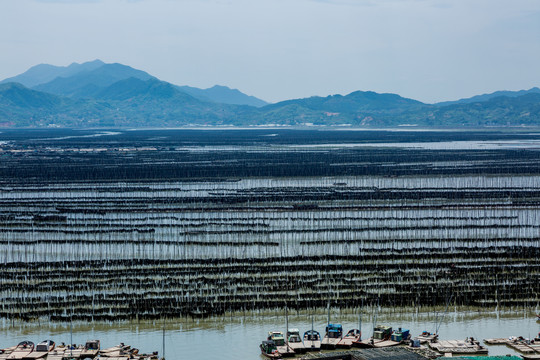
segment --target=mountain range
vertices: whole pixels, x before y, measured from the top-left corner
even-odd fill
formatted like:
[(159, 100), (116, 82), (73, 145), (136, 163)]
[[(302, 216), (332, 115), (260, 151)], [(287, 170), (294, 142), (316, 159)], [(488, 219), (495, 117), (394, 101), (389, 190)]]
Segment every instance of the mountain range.
[(392, 94), (382, 94), (369, 91), (356, 91), (346, 95), (336, 95), (289, 100), (273, 104), (224, 86), (215, 86), (208, 89), (176, 85), (160, 80), (146, 72), (119, 63), (109, 64), (97, 60), (80, 64), (75, 63), (65, 67), (42, 64), (33, 67), (23, 73), (0, 82), (0, 127), (155, 127), (188, 126), (318, 126), (391, 127), (400, 126), (449, 127), (540, 126), (540, 88), (518, 91), (500, 91), (455, 101), (430, 104)]

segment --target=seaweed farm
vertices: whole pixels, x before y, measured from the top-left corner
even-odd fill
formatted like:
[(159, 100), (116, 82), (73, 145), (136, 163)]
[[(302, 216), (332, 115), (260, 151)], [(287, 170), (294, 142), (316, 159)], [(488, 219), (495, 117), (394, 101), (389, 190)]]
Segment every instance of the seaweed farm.
[[(0, 132), (0, 318), (7, 327), (22, 323), (113, 322), (261, 314), (286, 308), (298, 312), (329, 307), (345, 311), (363, 306), (390, 308), (393, 312), (428, 311), (450, 304), (455, 309), (503, 310), (531, 313), (539, 309), (540, 283), (540, 134), (520, 132), (337, 131), (261, 129), (257, 130), (33, 130)], [(444, 142), (453, 146), (443, 150), (433, 145)]]

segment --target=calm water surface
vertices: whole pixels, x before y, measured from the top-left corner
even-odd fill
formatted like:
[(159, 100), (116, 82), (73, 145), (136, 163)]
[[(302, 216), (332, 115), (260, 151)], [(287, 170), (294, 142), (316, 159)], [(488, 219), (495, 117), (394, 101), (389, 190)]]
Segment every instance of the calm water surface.
[[(258, 346), (269, 330), (285, 331), (285, 316), (281, 314), (273, 314), (245, 316), (243, 314), (209, 319), (186, 319), (168, 320), (165, 325), (165, 357), (170, 360), (191, 359), (263, 359), (259, 351)], [(481, 313), (460, 311), (448, 313), (443, 320), (439, 331), (441, 339), (463, 339), (469, 335), (479, 339), (514, 336), (534, 337), (540, 330), (540, 324), (534, 315), (535, 308), (527, 312)], [(83, 343), (89, 339), (101, 339), (103, 349), (123, 342), (138, 348), (143, 352), (159, 351), (162, 356), (163, 332), (163, 322), (132, 322), (130, 323), (96, 324), (75, 324), (73, 328), (73, 343)], [(51, 338), (58, 343), (70, 341), (70, 324), (35, 324), (29, 325), (4, 323), (0, 330), (0, 348), (11, 346), (26, 339), (36, 342)], [(414, 337), (424, 330), (435, 331), (435, 313), (405, 314), (384, 313), (377, 316), (377, 323), (410, 329)], [(358, 315), (351, 312), (346, 313), (331, 313), (331, 321), (341, 323), (346, 331), (351, 328), (358, 327)], [(311, 317), (309, 313), (295, 314), (289, 314), (289, 326), (298, 328), (303, 332), (311, 328)], [(370, 337), (373, 318), (366, 310), (362, 317), (363, 337)], [(327, 315), (321, 311), (314, 316), (314, 328), (322, 333), (326, 325)], [(490, 355), (517, 354), (505, 346), (489, 346)]]

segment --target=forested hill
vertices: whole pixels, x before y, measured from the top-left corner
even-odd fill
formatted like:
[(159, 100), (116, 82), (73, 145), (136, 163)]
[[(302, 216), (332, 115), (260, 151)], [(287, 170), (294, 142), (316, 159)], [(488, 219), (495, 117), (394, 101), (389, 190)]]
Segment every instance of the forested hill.
[(158, 127), (209, 126), (322, 126), (381, 127), (411, 126), (426, 127), (451, 127), (540, 126), (540, 89), (536, 88), (516, 92), (502, 91), (461, 100), (436, 104), (427, 104), (395, 94), (382, 94), (369, 91), (356, 91), (346, 95), (336, 95), (289, 100), (273, 104), (267, 104), (261, 100), (225, 86), (216, 86), (206, 89), (175, 85), (161, 80), (143, 71), (121, 64), (107, 64), (98, 60), (64, 67), (48, 65), (38, 65), (19, 75), (0, 82), (0, 127)]

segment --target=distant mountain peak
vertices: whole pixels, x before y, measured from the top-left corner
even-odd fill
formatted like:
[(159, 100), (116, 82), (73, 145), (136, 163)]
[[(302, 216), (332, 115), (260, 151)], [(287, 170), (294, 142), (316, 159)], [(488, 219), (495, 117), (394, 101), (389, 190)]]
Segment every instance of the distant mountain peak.
[(483, 94), (474, 96), (469, 98), (458, 99), (460, 100), (440, 102), (433, 105), (440, 106), (444, 106), (458, 104), (465, 104), (479, 102), (483, 102), (488, 101), (494, 98), (501, 97), (519, 97), (531, 93), (540, 93), (540, 88), (534, 87), (527, 90), (511, 91), (507, 90), (497, 91), (490, 93)]
[(59, 77), (70, 77), (80, 72), (93, 70), (104, 65), (102, 61), (98, 59), (80, 64), (75, 62), (67, 66), (56, 66), (48, 64), (39, 64), (32, 67), (25, 72), (16, 76), (1, 81), (0, 83), (9, 82), (18, 82), (27, 87), (32, 88), (49, 82)]
[(245, 105), (257, 107), (262, 107), (269, 104), (268, 103), (253, 96), (247, 95), (237, 89), (233, 89), (227, 86), (221, 85), (215, 85), (206, 89), (201, 89), (188, 86), (179, 86), (178, 89), (200, 100), (235, 105)]

